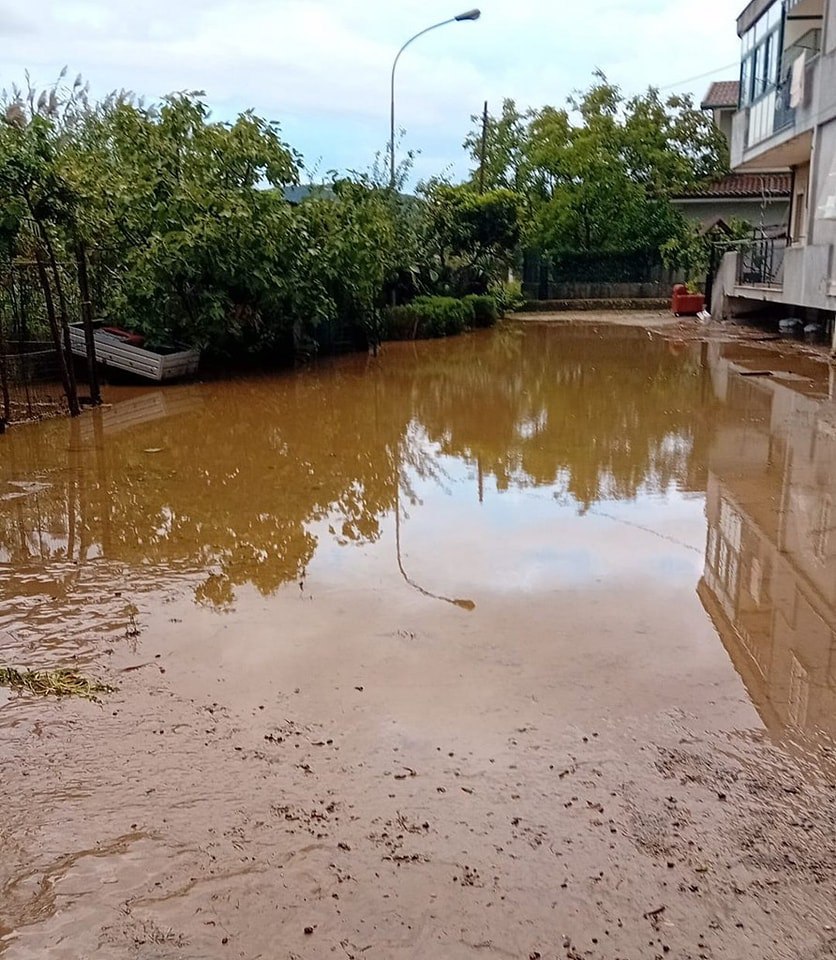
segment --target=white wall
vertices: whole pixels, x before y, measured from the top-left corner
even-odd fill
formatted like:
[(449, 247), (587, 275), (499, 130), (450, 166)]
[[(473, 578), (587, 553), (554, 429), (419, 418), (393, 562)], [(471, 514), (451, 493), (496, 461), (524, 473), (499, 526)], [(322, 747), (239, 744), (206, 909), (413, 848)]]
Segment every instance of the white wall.
[(836, 52), (836, 0), (827, 0), (827, 7), (825, 13), (825, 25), (824, 48), (825, 52), (830, 53)]

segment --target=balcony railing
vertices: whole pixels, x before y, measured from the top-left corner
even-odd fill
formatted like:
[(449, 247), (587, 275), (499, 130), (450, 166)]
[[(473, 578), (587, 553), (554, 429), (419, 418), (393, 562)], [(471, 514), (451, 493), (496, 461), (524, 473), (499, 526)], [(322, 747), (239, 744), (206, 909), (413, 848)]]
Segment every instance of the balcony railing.
[(820, 28), (814, 28), (805, 33), (800, 39), (786, 48), (782, 56), (783, 69), (781, 79), (776, 88), (774, 131), (776, 133), (794, 124), (796, 119), (796, 107), (790, 105), (792, 81), (792, 67), (800, 56), (806, 55), (804, 86), (805, 93), (804, 100), (809, 102), (815, 71), (815, 59), (821, 51), (822, 32)]
[(791, 93), (791, 86), (790, 77), (788, 74), (776, 89), (774, 117), (774, 123), (772, 133), (777, 133), (795, 124), (796, 108), (790, 105)]
[(737, 282), (738, 286), (760, 286), (780, 289), (783, 285), (783, 276), (784, 258), (787, 242), (786, 237), (756, 237), (741, 244), (738, 251)]

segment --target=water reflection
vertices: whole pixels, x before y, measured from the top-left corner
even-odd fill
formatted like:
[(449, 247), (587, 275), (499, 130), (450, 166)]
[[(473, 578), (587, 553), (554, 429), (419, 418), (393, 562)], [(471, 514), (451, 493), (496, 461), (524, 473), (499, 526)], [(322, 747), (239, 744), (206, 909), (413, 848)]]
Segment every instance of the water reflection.
[[(195, 597), (220, 608), (233, 602), (237, 586), (252, 582), (266, 596), (287, 582), (301, 581), (323, 535), (323, 520), (332, 544), (373, 544), (381, 535), (381, 520), (415, 502), (414, 485), (421, 479), (445, 485), (442, 462), (448, 456), (474, 467), (479, 497), (484, 497), (487, 479), (494, 496), (511, 487), (554, 486), (584, 509), (602, 499), (630, 499), (640, 491), (704, 488), (701, 450), (708, 440), (702, 409), (704, 381), (697, 355), (677, 356), (663, 343), (650, 343), (644, 330), (597, 331), (513, 328), (439, 344), (392, 345), (380, 360), (352, 357), (286, 376), (193, 386), (146, 393), (72, 423), (60, 421), (11, 432), (2, 442), (0, 468), (0, 561), (9, 572), (69, 560), (82, 564), (102, 559), (127, 565), (203, 572)], [(16, 590), (14, 577), (5, 576), (0, 597)]]
[(774, 731), (836, 734), (836, 546), (833, 505), (836, 494), (836, 412), (829, 366), (810, 360), (787, 361), (742, 346), (712, 345), (709, 358), (713, 387), (724, 411), (711, 443), (707, 492), (708, 527), (705, 572), (698, 591), (768, 728)]
[[(176, 583), (209, 608), (228, 610), (246, 584), (268, 597), (285, 584), (304, 583), (314, 557), (325, 558), (343, 584), (357, 584), (387, 565), (419, 594), (471, 612), (477, 591), (526, 591), (559, 581), (572, 589), (613, 580), (612, 556), (634, 556), (660, 597), (697, 580), (689, 555), (704, 495), (708, 527), (699, 596), (768, 728), (836, 733), (836, 539), (832, 536), (836, 473), (836, 410), (828, 366), (810, 359), (789, 361), (752, 345), (672, 345), (637, 329), (530, 325), (439, 343), (391, 345), (381, 358), (349, 357), (288, 375), (141, 392), (72, 423), (57, 421), (14, 431), (0, 441), (0, 628), (38, 607), (67, 634), (67, 611), (99, 602), (97, 590), (116, 569), (142, 592)], [(429, 500), (419, 528), (405, 528)], [(444, 588), (453, 568), (462, 572), (456, 587)], [(98, 612), (101, 623), (115, 622), (105, 603)]]

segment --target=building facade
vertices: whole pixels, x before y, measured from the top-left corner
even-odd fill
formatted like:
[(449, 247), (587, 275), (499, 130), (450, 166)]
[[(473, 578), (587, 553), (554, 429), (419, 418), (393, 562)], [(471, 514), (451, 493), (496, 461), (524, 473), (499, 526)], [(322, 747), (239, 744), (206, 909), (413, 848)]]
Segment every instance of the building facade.
[(737, 26), (742, 45), (739, 102), (731, 123), (731, 161), (734, 172), (754, 175), (783, 169), (791, 174), (791, 196), (788, 220), (779, 235), (764, 233), (725, 258), (715, 289), (714, 311), (733, 316), (752, 312), (765, 303), (781, 305), (786, 316), (811, 315), (831, 323), (836, 311), (836, 0), (752, 0), (738, 18)]
[[(704, 184), (673, 196), (672, 203), (683, 215), (705, 231), (721, 222), (729, 225), (736, 220), (743, 220), (772, 235), (783, 230), (788, 220), (792, 177), (788, 171), (777, 170), (773, 172), (743, 173), (731, 173), (708, 184)], [(701, 103), (701, 109), (711, 115), (714, 123), (730, 144), (733, 119), (740, 101), (740, 83), (736, 81), (720, 81), (712, 83)]]

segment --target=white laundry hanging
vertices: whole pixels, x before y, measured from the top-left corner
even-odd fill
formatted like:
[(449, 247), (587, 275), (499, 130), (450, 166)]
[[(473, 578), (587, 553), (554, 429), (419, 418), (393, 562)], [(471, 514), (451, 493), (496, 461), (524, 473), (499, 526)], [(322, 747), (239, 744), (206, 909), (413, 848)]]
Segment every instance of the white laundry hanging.
[(803, 50), (801, 54), (793, 61), (791, 72), (790, 99), (790, 108), (796, 108), (802, 106), (804, 101), (805, 85), (806, 50)]

